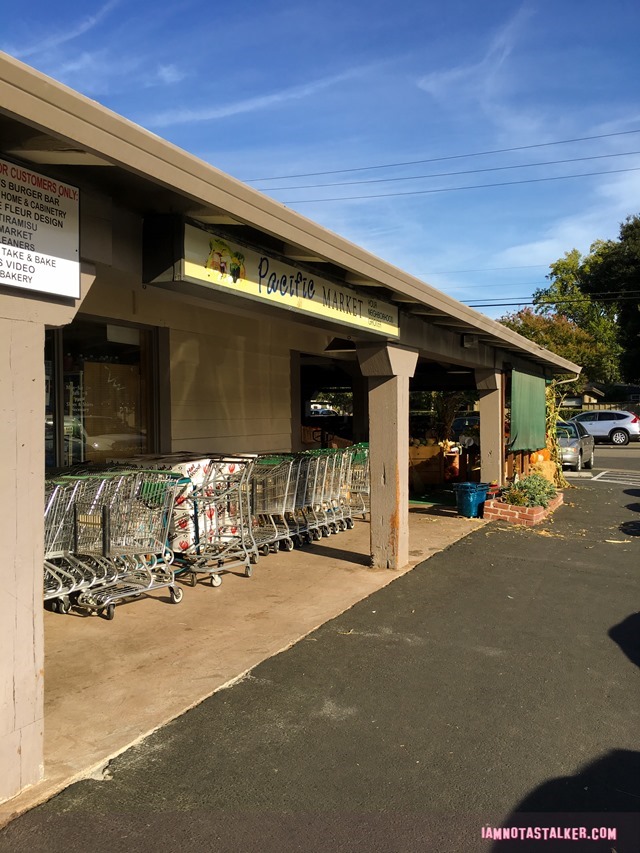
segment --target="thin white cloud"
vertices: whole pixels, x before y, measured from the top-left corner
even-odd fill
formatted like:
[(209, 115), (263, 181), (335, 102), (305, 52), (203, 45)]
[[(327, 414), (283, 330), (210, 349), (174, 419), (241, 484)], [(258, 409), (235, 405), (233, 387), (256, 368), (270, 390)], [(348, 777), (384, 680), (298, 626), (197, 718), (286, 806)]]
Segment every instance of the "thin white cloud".
[(554, 221), (546, 228), (539, 239), (510, 247), (495, 256), (496, 265), (529, 264), (550, 264), (575, 247), (583, 254), (589, 251), (590, 246), (596, 239), (617, 239), (620, 224), (629, 215), (640, 213), (640, 173), (629, 173), (599, 182), (590, 199), (585, 197), (587, 211), (570, 216), (565, 216)]
[(177, 124), (204, 122), (250, 112), (258, 111), (290, 101), (303, 99), (311, 96), (322, 90), (326, 89), (358, 76), (364, 72), (365, 68), (358, 68), (336, 75), (330, 76), (299, 86), (293, 87), (269, 94), (238, 101), (220, 106), (197, 109), (168, 110), (151, 116), (141, 122), (145, 127), (166, 127)]
[(109, 82), (126, 79), (130, 85), (134, 75), (138, 74), (143, 61), (139, 56), (120, 57), (116, 63), (108, 51), (85, 52), (85, 51), (58, 65), (50, 72), (54, 77), (67, 85), (74, 87), (90, 95), (103, 94), (109, 89)]
[(95, 14), (87, 17), (72, 28), (67, 28), (63, 31), (45, 38), (40, 41), (25, 48), (14, 49), (8, 48), (7, 52), (19, 59), (27, 58), (50, 51), (78, 38), (93, 29), (119, 5), (122, 0), (108, 0)]
[(524, 25), (530, 16), (530, 11), (523, 5), (508, 22), (495, 34), (482, 58), (478, 62), (459, 65), (445, 70), (431, 72), (418, 80), (418, 86), (437, 100), (444, 101), (479, 98), (483, 101), (492, 98), (500, 86), (500, 73), (519, 38)]
[(170, 84), (174, 84), (183, 80), (187, 76), (185, 72), (172, 64), (170, 65), (160, 65), (157, 70), (157, 78), (161, 83)]

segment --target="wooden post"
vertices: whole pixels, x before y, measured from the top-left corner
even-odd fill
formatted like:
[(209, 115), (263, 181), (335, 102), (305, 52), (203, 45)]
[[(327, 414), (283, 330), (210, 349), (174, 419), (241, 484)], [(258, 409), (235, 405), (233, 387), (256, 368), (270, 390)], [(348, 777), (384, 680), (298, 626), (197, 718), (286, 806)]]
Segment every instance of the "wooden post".
[(408, 524), (409, 414), (409, 378), (414, 374), (418, 353), (388, 344), (358, 345), (358, 356), (363, 376), (369, 377), (369, 428), (371, 487), (370, 500), (370, 540), (371, 562), (373, 567), (396, 569), (405, 566), (409, 558)]

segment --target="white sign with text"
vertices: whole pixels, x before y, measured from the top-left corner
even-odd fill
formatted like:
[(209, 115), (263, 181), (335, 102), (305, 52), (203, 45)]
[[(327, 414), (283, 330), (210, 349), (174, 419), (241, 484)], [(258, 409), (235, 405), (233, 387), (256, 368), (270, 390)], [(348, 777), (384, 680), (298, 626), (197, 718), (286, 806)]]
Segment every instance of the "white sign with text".
[(30, 290), (63, 297), (80, 298), (79, 220), (79, 189), (10, 162), (0, 160), (0, 285)]

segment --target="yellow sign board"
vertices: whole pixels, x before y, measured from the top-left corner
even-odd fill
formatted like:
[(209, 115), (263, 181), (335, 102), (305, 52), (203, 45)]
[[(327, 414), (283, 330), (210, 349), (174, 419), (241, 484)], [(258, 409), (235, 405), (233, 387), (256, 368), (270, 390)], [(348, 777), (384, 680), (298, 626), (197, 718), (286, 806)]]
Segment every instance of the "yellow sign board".
[(328, 319), (389, 337), (399, 337), (398, 310), (395, 306), (352, 289), (315, 276), (292, 265), (248, 248), (238, 246), (207, 231), (185, 224), (183, 273), (185, 279), (222, 289), (298, 312)]

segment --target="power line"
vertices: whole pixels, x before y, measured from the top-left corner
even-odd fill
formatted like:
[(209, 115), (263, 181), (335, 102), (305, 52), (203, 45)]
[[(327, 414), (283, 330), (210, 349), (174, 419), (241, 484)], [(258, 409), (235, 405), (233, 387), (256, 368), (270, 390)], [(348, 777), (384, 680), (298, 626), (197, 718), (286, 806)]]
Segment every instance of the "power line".
[(244, 183), (255, 183), (263, 181), (282, 180), (294, 178), (313, 177), (388, 168), (392, 168), (436, 162), (441, 162), (472, 157), (482, 156), (534, 149), (578, 142), (588, 141), (640, 133), (640, 129), (609, 133), (528, 145), (470, 153), (453, 155), (409, 161), (358, 167), (343, 169), (267, 177), (243, 180)]
[[(622, 298), (637, 298), (640, 294), (640, 290), (620, 290), (614, 291), (597, 292), (589, 294), (582, 294), (578, 296), (555, 299), (549, 297), (546, 301), (539, 299), (535, 304), (542, 305), (551, 305), (587, 301), (592, 301), (599, 302), (615, 300)], [(516, 299), (516, 296), (505, 296), (501, 297), (495, 297), (495, 300), (504, 299)]]
[(328, 183), (270, 187), (267, 191), (271, 192), (312, 188), (321, 188), (343, 186), (348, 186), (416, 180), (504, 171), (542, 166), (557, 165), (626, 156), (640, 155), (640, 151), (632, 151), (588, 156), (584, 157), (563, 159), (559, 160), (501, 166), (431, 174), (377, 179), (371, 179)]
[(640, 166), (631, 168), (615, 170), (601, 171), (571, 175), (525, 179), (509, 182), (500, 182), (478, 185), (471, 185), (424, 190), (420, 190), (359, 196), (338, 197), (294, 200), (281, 202), (285, 205), (296, 205), (300, 204), (375, 199), (451, 192), (474, 189), (492, 188), (528, 184), (611, 174), (619, 174), (640, 171)]
[(422, 273), (416, 274), (416, 277), (429, 277), (434, 275), (455, 274), (492, 271), (497, 271), (521, 269), (527, 269), (545, 267), (545, 268), (549, 266), (548, 264), (537, 264), (535, 265), (529, 265), (508, 267), (486, 268), (459, 270), (437, 271), (439, 272)]
[[(560, 300), (546, 303), (534, 302), (532, 300), (524, 301), (503, 302), (463, 303), (470, 307), (474, 308), (485, 307), (492, 307), (490, 308), (503, 307), (532, 306), (548, 305), (551, 306), (567, 304), (579, 304), (586, 301), (586, 297), (567, 300)], [(609, 298), (598, 298), (597, 302), (603, 304), (611, 304), (624, 301), (639, 301), (638, 296), (620, 296)]]
[(513, 287), (528, 287), (545, 288), (549, 286), (547, 282), (494, 282), (490, 284), (471, 284), (467, 285), (461, 284), (452, 284), (448, 286), (452, 289), (463, 290), (478, 288), (482, 288), (486, 289), (492, 286), (496, 288)]

